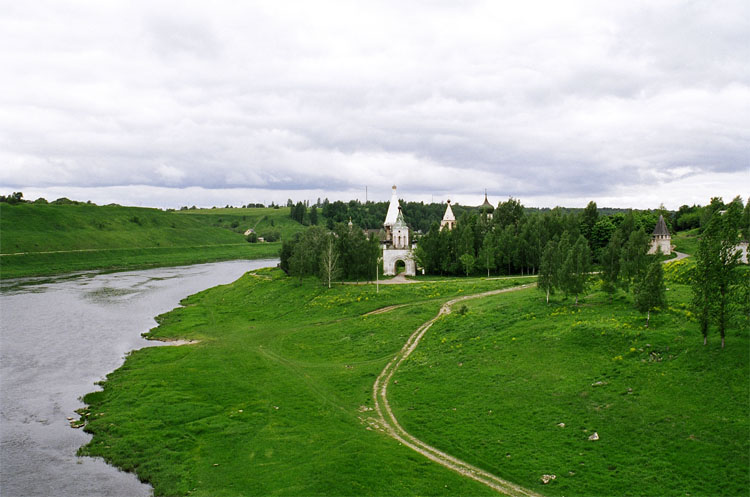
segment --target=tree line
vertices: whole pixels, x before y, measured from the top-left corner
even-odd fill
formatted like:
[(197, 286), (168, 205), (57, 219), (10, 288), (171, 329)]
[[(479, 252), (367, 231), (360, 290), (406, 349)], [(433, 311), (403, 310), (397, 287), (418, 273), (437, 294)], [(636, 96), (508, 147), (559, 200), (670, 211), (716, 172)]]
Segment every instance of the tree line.
[(330, 288), (331, 283), (339, 278), (354, 281), (375, 279), (380, 249), (379, 240), (375, 237), (367, 237), (362, 229), (357, 226), (349, 226), (343, 223), (337, 223), (332, 231), (320, 226), (311, 226), (306, 230), (297, 234), (290, 240), (283, 240), (280, 256), (280, 267), (289, 275), (298, 277), (313, 276), (318, 277)]
[(646, 240), (658, 220), (658, 211), (637, 211), (617, 212), (611, 215), (600, 215), (596, 203), (590, 202), (584, 210), (567, 210), (559, 208), (548, 210), (526, 209), (519, 200), (511, 198), (507, 201), (501, 202), (490, 216), (480, 211), (464, 211), (458, 218), (458, 222), (453, 230), (440, 230), (439, 223), (434, 221), (427, 234), (418, 239), (417, 260), (429, 274), (454, 275), (484, 272), (489, 276), (493, 274), (536, 274), (540, 267), (544, 251), (550, 241), (555, 240), (559, 241), (564, 233), (573, 245), (581, 235), (585, 239), (594, 262), (600, 263), (605, 255), (605, 248), (618, 230), (627, 232), (628, 237), (632, 231), (641, 230)]
[(704, 221), (699, 245), (696, 257), (696, 266), (692, 275), (693, 308), (696, 316), (706, 345), (709, 331), (712, 325), (717, 326), (721, 339), (721, 347), (724, 348), (726, 329), (733, 320), (747, 327), (750, 322), (750, 272), (747, 266), (740, 266), (741, 253), (738, 247), (738, 242), (743, 239), (746, 243), (750, 238), (750, 197), (743, 210), (741, 197), (737, 197), (725, 206), (720, 198), (713, 198), (708, 207), (708, 213)]

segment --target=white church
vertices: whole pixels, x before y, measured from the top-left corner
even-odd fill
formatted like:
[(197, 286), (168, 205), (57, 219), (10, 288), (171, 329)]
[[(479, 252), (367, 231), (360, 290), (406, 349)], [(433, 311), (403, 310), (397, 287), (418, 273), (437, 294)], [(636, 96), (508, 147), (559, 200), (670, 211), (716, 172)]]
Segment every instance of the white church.
[[(392, 189), (392, 194), (385, 220), (383, 224), (385, 234), (382, 245), (383, 261), (383, 274), (387, 276), (396, 276), (398, 263), (402, 262), (405, 268), (404, 275), (411, 276), (416, 276), (416, 263), (413, 252), (417, 245), (410, 242), (410, 233), (405, 221), (398, 199), (396, 185)], [(440, 224), (440, 230), (446, 229), (451, 230), (456, 227), (456, 219), (451, 207), (451, 203), (448, 199), (445, 212)], [(485, 191), (484, 203), (479, 207), (481, 215), (491, 221), (494, 208), (489, 202)]]
[(397, 196), (397, 188), (394, 184), (392, 188), (392, 194), (386, 217), (384, 224), (385, 238), (383, 245), (383, 274), (389, 276), (393, 276), (397, 274), (397, 266), (399, 262), (403, 262), (405, 267), (404, 274), (408, 276), (416, 276), (416, 265), (413, 254), (414, 246), (410, 244), (409, 229), (405, 222)]

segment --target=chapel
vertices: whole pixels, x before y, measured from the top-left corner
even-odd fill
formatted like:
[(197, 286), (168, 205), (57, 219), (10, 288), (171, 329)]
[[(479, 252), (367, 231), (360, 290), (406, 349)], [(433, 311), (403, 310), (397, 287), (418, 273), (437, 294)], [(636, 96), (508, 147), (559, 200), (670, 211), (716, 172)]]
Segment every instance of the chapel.
[(410, 243), (410, 235), (408, 226), (405, 221), (398, 199), (397, 192), (397, 188), (394, 184), (392, 188), (392, 195), (384, 223), (385, 237), (383, 245), (383, 274), (389, 276), (393, 276), (397, 274), (397, 266), (399, 262), (403, 262), (405, 269), (404, 274), (408, 276), (414, 276), (416, 273), (416, 266), (413, 254), (413, 247)]

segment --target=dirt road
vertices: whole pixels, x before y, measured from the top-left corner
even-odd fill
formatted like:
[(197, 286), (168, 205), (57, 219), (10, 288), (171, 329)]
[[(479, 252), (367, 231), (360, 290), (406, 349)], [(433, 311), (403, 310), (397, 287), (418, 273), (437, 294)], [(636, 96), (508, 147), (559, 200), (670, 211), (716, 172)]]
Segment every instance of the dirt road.
[(373, 397), (377, 418), (370, 418), (371, 424), (389, 435), (401, 443), (431, 460), (462, 475), (480, 482), (501, 493), (511, 496), (540, 497), (539, 494), (503, 479), (437, 449), (409, 434), (399, 423), (390, 407), (387, 397), (387, 391), (388, 385), (401, 363), (415, 350), (423, 336), (440, 317), (451, 312), (451, 305), (462, 301), (510, 292), (532, 287), (534, 283), (521, 286), (464, 296), (450, 300), (443, 305), (437, 315), (420, 326), (409, 338), (406, 343), (396, 356), (392, 359), (376, 379), (373, 388)]

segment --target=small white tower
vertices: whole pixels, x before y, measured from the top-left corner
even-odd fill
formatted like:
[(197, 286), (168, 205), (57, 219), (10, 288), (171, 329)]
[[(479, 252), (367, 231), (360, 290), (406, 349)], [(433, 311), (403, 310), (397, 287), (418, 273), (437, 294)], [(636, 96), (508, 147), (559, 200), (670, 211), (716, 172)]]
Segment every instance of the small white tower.
[(648, 254), (656, 254), (659, 249), (663, 255), (667, 255), (671, 254), (671, 237), (663, 217), (661, 214), (651, 236), (651, 245)]
[(409, 229), (404, 220), (403, 214), (399, 205), (397, 219), (392, 228), (393, 238), (393, 248), (398, 249), (409, 249)]
[(392, 227), (396, 222), (400, 208), (398, 200), (396, 184), (392, 186), (392, 194), (386, 217), (383, 225), (385, 230), (386, 236), (385, 240), (388, 242), (392, 241)]
[(451, 208), (451, 204), (450, 200), (447, 200), (447, 206), (444, 215), (443, 219), (441, 221), (440, 228), (441, 232), (443, 228), (450, 230), (454, 228), (456, 224), (456, 220)]

